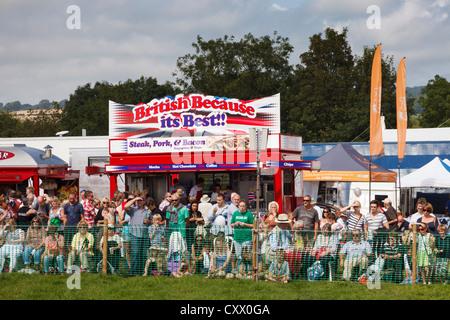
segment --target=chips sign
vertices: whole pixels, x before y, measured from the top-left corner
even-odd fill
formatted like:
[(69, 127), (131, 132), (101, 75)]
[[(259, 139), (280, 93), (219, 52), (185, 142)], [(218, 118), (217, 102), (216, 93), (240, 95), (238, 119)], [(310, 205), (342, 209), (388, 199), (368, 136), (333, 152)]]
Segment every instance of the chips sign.
[(0, 160), (4, 160), (9, 159), (15, 156), (15, 154), (11, 152), (1, 151), (0, 149)]

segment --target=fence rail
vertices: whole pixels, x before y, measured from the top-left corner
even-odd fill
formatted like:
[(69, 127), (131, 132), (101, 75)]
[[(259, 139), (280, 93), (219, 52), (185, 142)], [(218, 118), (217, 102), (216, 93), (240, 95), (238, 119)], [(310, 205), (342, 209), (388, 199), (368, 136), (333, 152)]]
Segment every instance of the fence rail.
[(88, 228), (73, 226), (13, 225), (1, 227), (0, 244), (0, 272), (54, 273), (71, 273), (75, 265), (83, 272), (123, 275), (164, 276), (179, 277), (189, 275), (194, 275), (210, 278), (235, 278), (286, 282), (299, 280), (318, 281), (358, 281), (363, 282), (377, 280), (398, 283), (441, 283), (449, 281), (449, 235), (441, 236), (414, 230), (394, 233), (383, 231), (368, 233), (363, 230), (343, 231), (324, 230), (314, 231), (294, 230), (276, 227), (271, 229), (255, 225), (249, 231), (251, 240), (236, 241), (233, 228), (226, 226), (205, 227), (201, 225), (183, 230), (168, 228), (162, 225), (142, 226), (135, 230), (129, 226), (95, 226)]

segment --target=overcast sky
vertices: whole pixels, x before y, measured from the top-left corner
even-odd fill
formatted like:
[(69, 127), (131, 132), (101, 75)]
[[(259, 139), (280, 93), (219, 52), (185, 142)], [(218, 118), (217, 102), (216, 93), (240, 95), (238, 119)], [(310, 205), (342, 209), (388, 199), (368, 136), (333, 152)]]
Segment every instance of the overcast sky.
[[(381, 42), (383, 56), (393, 56), (395, 69), (402, 57), (406, 57), (406, 85), (410, 87), (424, 85), (437, 74), (450, 80), (450, 29), (449, 16), (450, 0), (216, 0), (69, 0), (0, 0), (0, 102), (6, 103), (19, 100), (22, 104), (36, 104), (43, 99), (58, 101), (69, 98), (78, 86), (99, 81), (106, 81), (114, 84), (128, 79), (135, 80), (142, 76), (155, 78), (161, 83), (174, 80), (173, 75), (177, 58), (193, 51), (192, 44), (200, 34), (205, 40), (221, 38), (225, 35), (232, 35), (238, 39), (249, 32), (258, 37), (266, 35), (272, 36), (274, 31), (284, 37), (288, 37), (295, 50), (291, 57), (293, 65), (299, 63), (299, 55), (308, 50), (309, 37), (330, 27), (340, 31), (344, 27), (348, 27), (348, 40), (354, 55), (361, 55), (365, 46), (372, 47)], [(80, 9), (79, 20), (76, 11), (67, 10), (73, 4)], [(72, 29), (67, 26), (75, 26), (80, 21), (80, 29)]]

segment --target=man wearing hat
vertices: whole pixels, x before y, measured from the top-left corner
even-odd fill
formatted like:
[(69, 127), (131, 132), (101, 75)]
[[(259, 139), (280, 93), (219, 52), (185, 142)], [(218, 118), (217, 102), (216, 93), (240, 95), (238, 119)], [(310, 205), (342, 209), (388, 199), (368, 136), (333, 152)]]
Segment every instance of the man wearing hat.
[(285, 250), (289, 248), (290, 243), (290, 239), (293, 237), (292, 230), (290, 230), (290, 225), (291, 221), (287, 214), (281, 213), (283, 214), (279, 214), (275, 221), (278, 224), (272, 230), (269, 234), (269, 240), (270, 246), (273, 252), (275, 252), (280, 249)]
[(202, 216), (206, 224), (209, 224), (209, 221), (207, 220), (207, 216), (209, 213), (212, 207), (212, 205), (210, 202), (210, 197), (206, 194), (205, 194), (201, 197), (200, 202), (198, 207), (198, 211), (202, 213)]
[(386, 210), (384, 212), (385, 215), (389, 225), (389, 230), (391, 231), (395, 229), (396, 229), (398, 220), (397, 219), (397, 213), (393, 206), (392, 205), (392, 201), (388, 198), (386, 198), (382, 201)]

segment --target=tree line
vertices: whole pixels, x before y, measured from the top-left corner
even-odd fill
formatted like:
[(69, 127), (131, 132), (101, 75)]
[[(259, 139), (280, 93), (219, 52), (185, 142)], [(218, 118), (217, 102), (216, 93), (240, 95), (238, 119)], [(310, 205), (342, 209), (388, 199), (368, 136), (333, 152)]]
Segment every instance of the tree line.
[[(255, 37), (250, 33), (237, 41), (232, 35), (213, 40), (204, 40), (200, 35), (192, 45), (194, 51), (177, 59), (176, 69), (173, 73), (176, 81), (159, 84), (155, 78), (143, 76), (136, 80), (128, 80), (114, 84), (103, 81), (79, 86), (66, 102), (63, 109), (48, 116), (43, 109), (35, 119), (20, 121), (5, 111), (0, 118), (0, 133), (1, 137), (26, 136), (53, 136), (57, 131), (68, 130), (70, 135), (81, 135), (81, 129), (86, 129), (88, 135), (108, 135), (108, 100), (129, 104), (136, 104), (179, 93), (187, 94), (195, 92), (244, 100), (269, 96), (277, 93), (281, 93), (281, 129), (284, 134), (302, 136), (304, 142), (337, 142), (368, 141), (370, 117), (369, 111), (371, 68), (376, 45), (365, 47), (361, 56), (354, 55), (347, 39), (347, 28), (340, 32), (328, 27), (324, 32), (310, 36), (308, 50), (300, 55), (296, 64), (290, 62), (293, 48), (288, 39), (274, 32), (272, 36)], [(450, 84), (446, 79), (437, 75), (422, 89), (419, 101), (423, 110), (415, 116), (413, 107), (415, 98), (407, 98), (408, 116), (408, 126), (431, 127), (448, 126), (450, 117)], [(387, 128), (396, 128), (396, 68), (393, 64), (393, 56), (382, 56), (382, 110)], [(53, 102), (53, 109), (61, 108), (58, 103)]]

